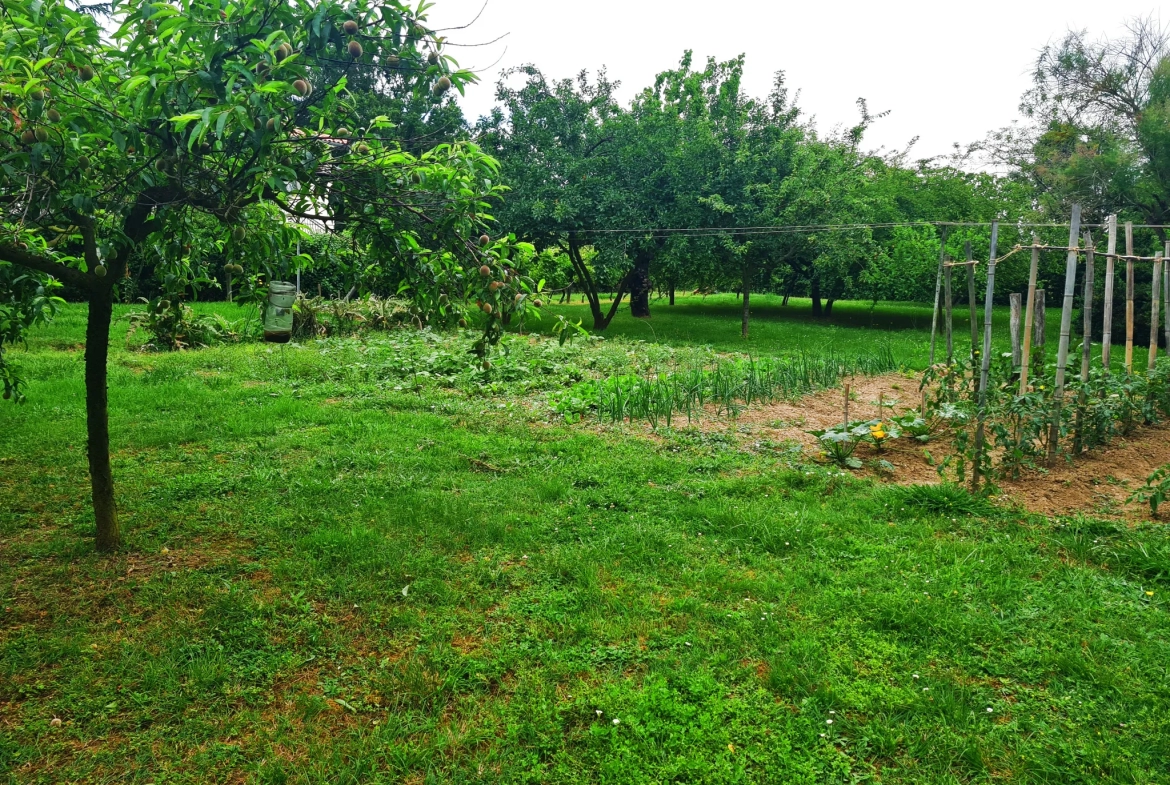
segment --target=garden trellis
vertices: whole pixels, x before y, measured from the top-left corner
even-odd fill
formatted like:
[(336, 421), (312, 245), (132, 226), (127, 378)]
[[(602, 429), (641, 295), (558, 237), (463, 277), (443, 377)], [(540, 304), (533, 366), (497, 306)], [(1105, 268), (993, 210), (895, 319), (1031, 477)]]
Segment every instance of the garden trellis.
[[(1166, 346), (1170, 352), (1170, 262), (1170, 244), (1151, 257), (1134, 254), (1133, 223), (1125, 224), (1126, 253), (1117, 254), (1118, 218), (1111, 215), (1105, 225), (1108, 243), (1103, 254), (1094, 244), (1090, 231), (1082, 231), (1081, 206), (1073, 205), (1067, 246), (1042, 244), (1034, 233), (1030, 245), (1018, 245), (1002, 256), (998, 255), (999, 224), (992, 222), (981, 352), (977, 348), (974, 260), (967, 242), (966, 262), (948, 262), (945, 247), (940, 255), (938, 280), (942, 291), (941, 304), (937, 295), (932, 326), (932, 351), (939, 318), (947, 341), (946, 382), (940, 403), (952, 400), (956, 364), (953, 347), (952, 269), (966, 267), (972, 334), (970, 381), (977, 402), (971, 456), (971, 486), (978, 490), (982, 473), (989, 465), (986, 435), (993, 332), (992, 308), (995, 301), (996, 268), (1018, 254), (1031, 251), (1023, 330), (1019, 323), (1021, 306), (1019, 293), (1011, 294), (1011, 368), (1018, 377), (1018, 400), (1034, 392), (1033, 377), (1044, 379), (1043, 356), (1037, 369), (1033, 370), (1033, 350), (1044, 345), (1045, 291), (1037, 286), (1038, 270), (1042, 253), (1064, 253), (1066, 257), (1059, 340), (1051, 397), (1047, 413), (1046, 434), (1041, 433), (1047, 463), (1055, 462), (1062, 437), (1077, 279), (1083, 268), (1083, 301), (1081, 363), (1077, 380), (1080, 388), (1075, 411), (1073, 453), (1078, 454), (1084, 449), (1085, 412), (1089, 404), (1088, 385), (1092, 369), (1092, 344), (1097, 257), (1104, 256), (1106, 265), (1101, 356), (1102, 374), (1110, 375), (1114, 285), (1117, 260), (1126, 262), (1126, 377), (1132, 376), (1135, 320), (1135, 296), (1139, 270), (1150, 269), (1151, 317), (1147, 377), (1152, 378), (1157, 368), (1159, 332), (1164, 331)], [(1146, 393), (1151, 402), (1155, 396), (1151, 386)]]

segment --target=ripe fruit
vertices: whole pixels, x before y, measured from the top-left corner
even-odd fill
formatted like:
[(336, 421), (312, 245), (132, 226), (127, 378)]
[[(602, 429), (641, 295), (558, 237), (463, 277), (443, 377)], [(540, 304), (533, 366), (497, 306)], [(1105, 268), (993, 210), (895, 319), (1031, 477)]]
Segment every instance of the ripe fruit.
[(290, 45), (286, 43), (283, 43), (276, 48), (276, 55), (278, 60), (282, 60), (286, 59), (292, 55), (292, 49)]
[(79, 69), (78, 74), (79, 79), (84, 82), (87, 82), (93, 79), (95, 75), (94, 69), (88, 65), (84, 65)]
[(99, 265), (94, 268), (93, 272), (96, 277), (101, 278), (106, 277), (108, 270), (104, 265)]
[(468, 321), (464, 318), (462, 318), (458, 320), (458, 326), (461, 328), (466, 328), (468, 325)]
[(543, 304), (541, 300), (537, 299), (533, 303), (536, 308), (541, 308)]
[(479, 268), (480, 276), (487, 277), (491, 275), (491, 269), (488, 265), (484, 265)]
[(388, 55), (385, 60), (386, 65), (393, 67), (397, 67), (400, 62), (400, 58), (396, 55)]
[(46, 115), (47, 119), (52, 123), (57, 123), (61, 122), (62, 117), (60, 113), (55, 109), (49, 109)]
[(491, 240), (490, 236), (484, 233), (479, 239), (479, 243), (481, 247), (485, 247), (490, 244)]
[(21, 133), (21, 142), (26, 145), (32, 145), (36, 140), (36, 136), (31, 129), (27, 129)]
[(363, 53), (363, 49), (360, 43), (356, 41), (351, 41), (348, 45), (348, 50), (349, 54), (353, 59), (357, 59), (361, 57)]
[(349, 136), (349, 130), (345, 127), (341, 127), (336, 130), (335, 135), (338, 137), (344, 138)]
[(306, 97), (311, 93), (311, 88), (308, 82), (302, 79), (298, 79), (293, 83), (293, 87), (300, 96)]
[(501, 282), (496, 281), (492, 281), (489, 286), (489, 291), (495, 292), (499, 290), (502, 286)]
[(46, 143), (49, 139), (49, 135), (48, 131), (44, 128), (37, 128), (34, 133), (37, 141), (42, 143)]
[(446, 76), (442, 76), (437, 82), (434, 89), (437, 94), (442, 94), (450, 90), (452, 84), (451, 80)]
[(85, 170), (91, 167), (91, 162), (87, 155), (81, 155), (77, 161), (77, 165), (79, 169)]
[(348, 20), (343, 23), (343, 29), (346, 34), (351, 35), (357, 34), (359, 27), (358, 23), (354, 20)]
[(238, 226), (233, 229), (231, 235), (233, 240), (237, 242), (241, 242), (245, 239), (246, 235), (246, 230), (242, 226)]
[(45, 97), (44, 91), (40, 89), (33, 89), (29, 94), (29, 99), (35, 102), (43, 101)]
[(482, 309), (484, 313), (490, 315), (493, 311), (492, 305), (488, 303), (484, 303)]
[(370, 153), (370, 148), (364, 143), (359, 143), (355, 148), (356, 152), (361, 155), (366, 155)]
[(266, 126), (267, 131), (271, 132), (276, 130), (277, 126), (277, 121), (275, 117), (267, 119)]
[(523, 295), (521, 294), (516, 294), (514, 300), (515, 305), (519, 305), (523, 299)]
[(437, 51), (431, 51), (428, 55), (427, 60), (430, 65), (437, 65), (439, 61), (439, 55)]

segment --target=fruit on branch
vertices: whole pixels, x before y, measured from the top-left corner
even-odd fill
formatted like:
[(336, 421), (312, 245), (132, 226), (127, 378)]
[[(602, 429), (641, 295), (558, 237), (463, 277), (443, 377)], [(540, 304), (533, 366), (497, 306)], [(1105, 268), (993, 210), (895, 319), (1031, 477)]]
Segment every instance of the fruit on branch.
[(61, 122), (62, 117), (60, 113), (54, 108), (50, 108), (46, 114), (46, 118), (52, 123), (57, 123)]
[(286, 43), (281, 43), (276, 49), (276, 55), (278, 60), (283, 61), (292, 55), (292, 49), (290, 45)]
[(484, 303), (482, 307), (483, 312), (488, 315), (492, 314), (493, 310), (493, 306), (489, 303)]
[(491, 269), (488, 265), (484, 265), (479, 268), (479, 272), (481, 276), (485, 277), (489, 277), (491, 274)]
[(99, 265), (94, 268), (93, 273), (96, 277), (101, 278), (105, 278), (108, 272), (107, 268), (103, 265)]
[(82, 82), (87, 82), (93, 79), (95, 75), (94, 69), (89, 65), (83, 65), (78, 71), (78, 77)]
[(427, 60), (430, 65), (437, 65), (439, 61), (439, 55), (437, 51), (431, 51), (428, 55)]
[(359, 27), (358, 23), (354, 20), (351, 19), (344, 22), (342, 28), (347, 35), (353, 35), (357, 34)]
[(85, 155), (81, 155), (77, 160), (77, 164), (78, 168), (82, 170), (86, 170), (90, 168), (91, 164), (89, 157)]
[(350, 56), (354, 59), (359, 59), (363, 53), (363, 49), (360, 43), (356, 41), (351, 41), (348, 45), (348, 51)]
[(231, 235), (233, 240), (237, 242), (242, 242), (246, 237), (246, 231), (243, 226), (238, 226), (233, 229)]
[(490, 235), (484, 234), (479, 237), (479, 243), (481, 247), (485, 247), (489, 245), (491, 241)]
[(449, 77), (443, 76), (437, 81), (434, 89), (436, 93), (440, 95), (447, 92), (452, 87), (452, 83)]
[(36, 140), (36, 136), (32, 129), (27, 129), (22, 132), (20, 139), (22, 143), (26, 145), (32, 145)]
[(46, 128), (39, 127), (35, 130), (34, 134), (37, 141), (43, 143), (47, 143), (49, 139), (49, 134)]
[(303, 79), (297, 79), (293, 84), (294, 89), (301, 97), (307, 97), (311, 92), (311, 87), (307, 81)]
[(45, 97), (45, 92), (40, 89), (35, 89), (29, 92), (29, 99), (35, 102), (43, 101)]

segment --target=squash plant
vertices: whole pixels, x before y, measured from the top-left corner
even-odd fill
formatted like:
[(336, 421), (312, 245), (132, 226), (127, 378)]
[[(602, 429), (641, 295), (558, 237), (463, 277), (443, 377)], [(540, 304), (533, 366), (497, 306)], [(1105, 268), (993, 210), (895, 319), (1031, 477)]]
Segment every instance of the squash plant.
[(191, 258), (191, 224), (206, 215), (218, 224), (227, 254), (248, 278), (273, 273), (271, 259), (287, 259), (305, 226), (351, 233), (374, 258), (402, 271), (403, 290), (436, 312), (461, 313), (469, 299), (478, 299), (487, 317), (483, 353), (499, 335), (499, 320), (535, 309), (535, 285), (515, 275), (508, 262), (527, 248), (490, 233), (488, 207), (502, 192), (496, 162), (471, 143), (448, 144), (417, 156), (402, 149), (389, 122), (379, 117), (364, 127), (348, 127), (353, 111), (346, 79), (359, 74), (434, 101), (474, 79), (447, 54), (445, 39), (427, 26), (424, 3), (415, 10), (396, 0), (178, 0), (168, 3), (114, 1), (105, 27), (64, 0), (6, 0), (0, 7), (0, 383), (5, 397), (20, 400), (25, 388), (4, 348), (19, 340), (25, 327), (52, 314), (54, 286), (61, 282), (89, 303), (85, 359), (88, 454), (99, 551), (118, 548), (120, 536), (109, 450), (106, 354), (117, 283), (134, 263), (147, 268), (137, 271), (175, 288), (202, 275)]

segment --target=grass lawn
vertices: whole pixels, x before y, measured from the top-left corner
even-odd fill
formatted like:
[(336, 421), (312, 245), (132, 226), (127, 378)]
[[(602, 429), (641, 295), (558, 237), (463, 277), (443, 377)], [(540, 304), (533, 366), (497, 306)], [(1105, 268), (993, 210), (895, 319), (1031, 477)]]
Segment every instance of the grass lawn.
[(27, 405), (0, 407), (0, 781), (15, 783), (683, 783), (1170, 783), (1170, 538), (1162, 526), (1044, 518), (992, 507), (955, 490), (886, 488), (819, 466), (784, 445), (758, 444), (733, 427), (716, 434), (567, 425), (550, 414), (542, 397), (586, 377), (705, 360), (711, 350), (775, 353), (797, 348), (859, 352), (887, 340), (911, 368), (925, 365), (930, 309), (839, 305), (829, 327), (762, 297), (747, 347), (741, 340), (734, 296), (655, 304), (651, 323), (619, 317), (608, 340), (568, 346), (517, 338), (483, 393), (464, 383), (466, 337), (400, 332), (285, 347), (241, 344), (171, 355), (128, 352), (121, 322), (112, 341), (111, 400), (114, 466), (128, 546), (116, 557), (93, 556), (85, 458), (82, 365), (84, 308), (73, 305), (15, 356), (31, 380)]

